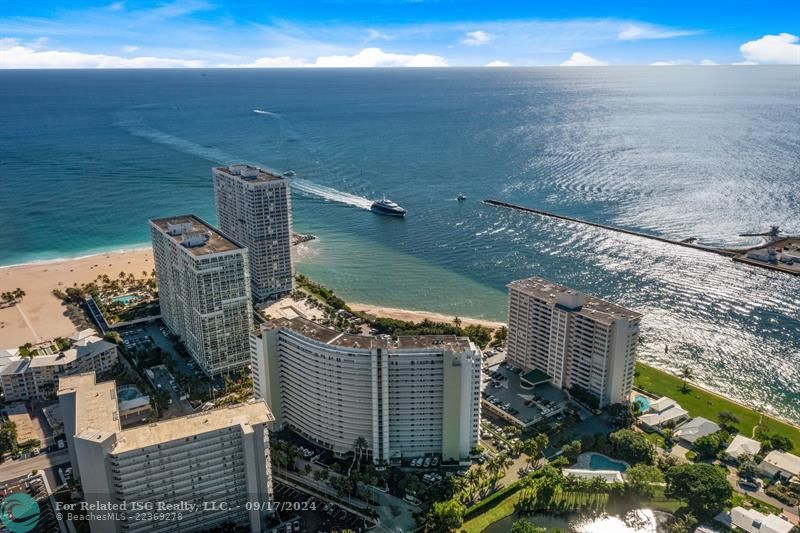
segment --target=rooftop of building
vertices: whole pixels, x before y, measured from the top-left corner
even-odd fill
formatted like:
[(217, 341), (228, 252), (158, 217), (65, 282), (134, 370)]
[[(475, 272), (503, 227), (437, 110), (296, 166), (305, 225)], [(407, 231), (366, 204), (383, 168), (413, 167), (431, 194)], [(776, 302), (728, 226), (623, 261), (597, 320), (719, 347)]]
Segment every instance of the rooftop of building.
[(790, 453), (777, 450), (773, 450), (766, 455), (762, 462), (772, 465), (777, 468), (795, 475), (800, 475), (800, 457)]
[(573, 302), (574, 308), (571, 304), (564, 307), (581, 313), (595, 320), (606, 323), (612, 322), (618, 319), (641, 319), (641, 314), (599, 298), (584, 294), (568, 287), (537, 277), (513, 281), (506, 286), (511, 289), (544, 301), (551, 305), (559, 305), (564, 306), (563, 302)]
[[(115, 380), (96, 383), (96, 377), (94, 372), (85, 373), (62, 377), (59, 381), (57, 396), (75, 392), (76, 396), (76, 434), (80, 434), (85, 430), (92, 430), (106, 432), (115, 432), (121, 429), (119, 421)], [(62, 413), (64, 417), (68, 413)]]
[(299, 316), (292, 318), (278, 318), (268, 321), (267, 329), (283, 328), (287, 329), (324, 344), (359, 349), (385, 348), (397, 350), (430, 349), (438, 349), (461, 352), (471, 349), (471, 343), (468, 338), (451, 335), (398, 336), (396, 340), (383, 336), (377, 336), (357, 335), (340, 332)]
[(229, 427), (240, 426), (250, 426), (268, 423), (274, 421), (274, 417), (264, 401), (256, 400), (251, 400), (247, 403), (205, 411), (182, 417), (170, 419), (151, 424), (124, 430), (118, 433), (117, 443), (113, 450), (114, 455), (158, 444), (165, 443)]
[(59, 383), (58, 396), (72, 392), (76, 392), (76, 434), (85, 439), (93, 440), (104, 439), (116, 433), (118, 441), (112, 452), (117, 454), (157, 444), (169, 442), (195, 435), (233, 426), (263, 424), (271, 422), (275, 419), (264, 401), (253, 400), (239, 405), (206, 411), (123, 430), (120, 424), (115, 381), (108, 381), (97, 383), (94, 372), (63, 377)]
[(263, 182), (284, 181), (285, 178), (254, 166), (245, 164), (233, 165), (220, 167), (216, 167), (214, 170), (237, 178), (247, 182)]
[(29, 369), (68, 364), (80, 358), (103, 352), (116, 346), (115, 345), (99, 337), (94, 330), (88, 329), (69, 337), (75, 342), (72, 346), (62, 352), (51, 355), (41, 355), (28, 358), (21, 358), (9, 361), (0, 371), (0, 375), (22, 374)]
[(189, 214), (150, 220), (151, 224), (157, 227), (175, 242), (195, 256), (201, 256), (221, 253), (244, 249), (244, 247), (195, 215)]

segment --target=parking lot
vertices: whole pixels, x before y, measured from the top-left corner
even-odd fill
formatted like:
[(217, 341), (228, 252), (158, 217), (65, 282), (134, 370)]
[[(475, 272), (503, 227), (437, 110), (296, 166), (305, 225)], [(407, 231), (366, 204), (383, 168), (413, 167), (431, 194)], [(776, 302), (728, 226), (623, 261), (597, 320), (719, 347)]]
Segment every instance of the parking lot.
[(39, 507), (39, 519), (31, 529), (24, 529), (24, 531), (51, 533), (55, 531), (61, 531), (61, 526), (57, 523), (53, 506), (48, 489), (42, 476), (38, 475), (28, 475), (10, 480), (0, 483), (0, 499), (14, 493), (23, 493), (32, 497), (37, 503)]
[[(167, 337), (168, 333), (165, 327), (159, 322), (139, 325), (119, 330), (126, 351), (130, 354), (146, 352), (155, 347), (160, 348), (165, 357), (173, 361), (177, 372), (187, 376), (196, 376), (201, 379), (205, 379), (205, 375), (197, 369), (197, 364), (193, 361), (185, 359), (178, 354), (171, 340)], [(170, 417), (188, 414), (194, 411), (189, 401), (180, 399), (190, 391), (183, 391), (176, 377), (163, 365), (152, 365), (149, 369), (152, 375), (145, 373), (144, 378), (157, 390), (162, 390), (170, 395), (169, 405), (164, 416)]]
[[(273, 483), (274, 499), (276, 503), (278, 524), (282, 524), (282, 528), (278, 529), (274, 526), (267, 531), (284, 533), (289, 531), (320, 532), (338, 531), (348, 529), (358, 532), (362, 532), (375, 525), (344, 509), (335, 503), (327, 501), (284, 483), (277, 481)], [(291, 529), (286, 528), (287, 523)]]

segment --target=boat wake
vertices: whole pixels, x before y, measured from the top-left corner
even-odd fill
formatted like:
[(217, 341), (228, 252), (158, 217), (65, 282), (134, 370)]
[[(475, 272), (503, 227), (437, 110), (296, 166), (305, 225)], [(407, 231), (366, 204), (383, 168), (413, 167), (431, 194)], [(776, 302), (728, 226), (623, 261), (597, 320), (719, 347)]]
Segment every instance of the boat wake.
[[(213, 163), (226, 165), (244, 162), (272, 171), (276, 174), (281, 174), (266, 165), (256, 162), (246, 161), (241, 158), (214, 147), (205, 146), (167, 133), (151, 127), (127, 123), (123, 125), (131, 134), (174, 149), (180, 152), (195, 156), (209, 161)], [(372, 201), (364, 197), (342, 191), (301, 178), (292, 178), (288, 180), (293, 189), (303, 194), (367, 210), (371, 207)]]
[(370, 210), (372, 201), (364, 197), (344, 192), (303, 179), (299, 178), (293, 178), (289, 180), (292, 188), (302, 193), (363, 209)]
[(253, 112), (254, 113), (258, 114), (271, 116), (276, 117), (280, 117), (280, 115), (266, 110), (258, 109), (254, 109)]

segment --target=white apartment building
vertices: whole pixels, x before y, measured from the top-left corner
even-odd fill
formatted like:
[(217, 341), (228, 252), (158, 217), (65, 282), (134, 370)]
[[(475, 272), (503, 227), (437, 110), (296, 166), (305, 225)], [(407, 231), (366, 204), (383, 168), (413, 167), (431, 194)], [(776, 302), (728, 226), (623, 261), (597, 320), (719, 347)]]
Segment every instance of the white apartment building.
[(287, 179), (248, 165), (233, 165), (213, 169), (217, 216), (221, 230), (247, 246), (249, 253), (252, 293), (256, 300), (261, 301), (292, 291), (294, 287), (294, 271), (291, 252), (292, 238), (291, 200)]
[(628, 401), (633, 382), (638, 334), (641, 314), (540, 278), (530, 278), (509, 283), (508, 336), (508, 359), (511, 364), (527, 370), (537, 369), (548, 375), (552, 384), (560, 388), (569, 389), (576, 386), (598, 398), (601, 406)]
[[(227, 523), (247, 528), (251, 532), (260, 532), (272, 491), (267, 425), (274, 420), (265, 403), (257, 400), (231, 407), (216, 409), (123, 430), (120, 426), (115, 381), (96, 383), (94, 372), (67, 377), (61, 380), (58, 392), (73, 473), (80, 480), (85, 502), (105, 505), (117, 510), (116, 516), (93, 520), (89, 523), (92, 533), (121, 532), (175, 532), (207, 530)], [(180, 512), (181, 519), (149, 520), (146, 515), (148, 508), (155, 512)]]
[(171, 331), (179, 337), (189, 352), (206, 374), (215, 375), (239, 368), (247, 364), (249, 357), (248, 336), (253, 324), (247, 249), (194, 215), (185, 215), (175, 217), (150, 220), (151, 232), (162, 319)]
[(353, 451), (356, 440), (361, 437), (366, 441), (367, 453), (375, 463), (388, 463), (421, 456), (441, 456), (444, 461), (466, 459), (479, 441), (481, 353), (469, 339), (452, 336), (399, 337), (395, 339), (345, 334), (298, 317), (273, 320), (251, 337), (253, 378), (256, 397), (265, 399), (275, 415), (278, 428), (286, 426), (339, 455)]
[(49, 355), (38, 355), (31, 357), (18, 357), (8, 361), (6, 365), (0, 372), (0, 380), (6, 402), (14, 401), (43, 400), (55, 397), (59, 377), (66, 375), (92, 371), (99, 373), (111, 371), (118, 360), (118, 353), (116, 344), (106, 341), (98, 336), (96, 331), (91, 328), (74, 333), (70, 338), (72, 345), (64, 351)]

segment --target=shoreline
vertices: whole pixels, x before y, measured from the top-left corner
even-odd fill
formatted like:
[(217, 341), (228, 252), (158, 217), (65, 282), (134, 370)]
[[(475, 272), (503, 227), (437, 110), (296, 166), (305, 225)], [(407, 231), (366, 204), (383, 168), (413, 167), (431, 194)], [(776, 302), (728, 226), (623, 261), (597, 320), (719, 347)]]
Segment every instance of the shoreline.
[(46, 259), (36, 259), (29, 261), (4, 265), (0, 265), (0, 271), (6, 269), (10, 269), (36, 266), (83, 260), (101, 256), (108, 256), (114, 254), (123, 254), (146, 251), (151, 249), (151, 245), (143, 244), (141, 246), (137, 246), (121, 248), (112, 248), (95, 252), (91, 252), (80, 255), (70, 256), (62, 256)]
[[(413, 322), (420, 322), (427, 319), (431, 321), (452, 324), (455, 316), (449, 316), (442, 313), (427, 311), (388, 307), (374, 304), (370, 304), (358, 302), (346, 302), (352, 310), (362, 312), (375, 316)], [(481, 325), (494, 330), (507, 325), (502, 322), (472, 317), (457, 316), (463, 325)]]
[[(138, 275), (144, 270), (151, 271), (154, 267), (151, 248), (120, 249), (72, 258), (61, 258), (0, 267), (0, 292), (21, 288), (27, 293), (20, 304), (10, 307), (0, 308), (0, 349), (17, 347), (29, 342), (70, 335), (75, 331), (75, 327), (65, 313), (66, 309), (52, 293), (53, 290), (91, 281), (104, 274), (115, 278), (121, 270)], [(453, 316), (438, 312), (398, 308), (358, 302), (347, 302), (352, 309), (374, 315), (401, 320), (419, 322), (425, 319), (438, 322), (453, 323)], [(718, 397), (799, 428), (798, 422), (788, 419), (783, 415), (764, 412), (757, 407), (737, 398), (730, 397), (692, 382), (692, 385)], [(462, 325), (481, 325), (494, 329), (506, 324), (502, 322), (459, 315)], [(668, 369), (657, 367), (639, 358), (639, 363), (671, 375)], [(310, 245), (311, 241), (294, 247), (299, 251)]]

